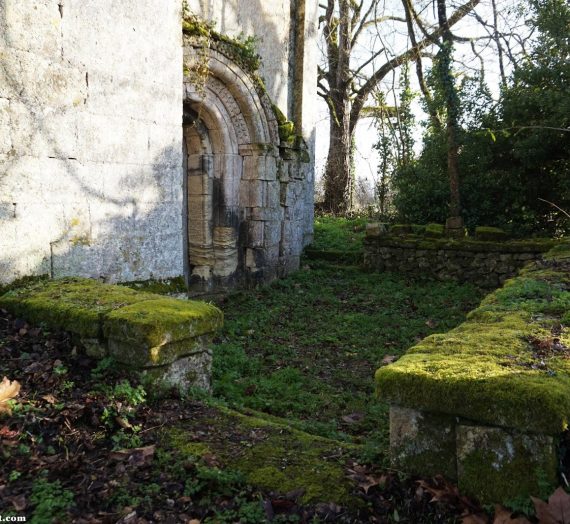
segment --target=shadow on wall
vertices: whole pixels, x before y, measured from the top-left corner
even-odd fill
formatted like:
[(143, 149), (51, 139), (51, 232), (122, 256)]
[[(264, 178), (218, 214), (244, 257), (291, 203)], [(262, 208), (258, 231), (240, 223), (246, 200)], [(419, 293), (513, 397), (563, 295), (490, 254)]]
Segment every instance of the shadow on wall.
[[(86, 107), (89, 90), (87, 73), (61, 60), (46, 61), (46, 57), (17, 49), (17, 43), (10, 41), (10, 33), (1, 36), (7, 45), (7, 52), (0, 54), (0, 76), (3, 85), (0, 94), (0, 133), (0, 171), (0, 283), (33, 274), (49, 274), (55, 277), (71, 274), (116, 280), (135, 280), (156, 277), (164, 278), (177, 276), (183, 273), (183, 223), (182, 218), (183, 186), (180, 138), (156, 154), (151, 154), (152, 131), (149, 124), (146, 128), (147, 147), (131, 153), (133, 162), (86, 160), (77, 144), (92, 140), (92, 146), (109, 154), (117, 147), (117, 151), (141, 145), (141, 141), (129, 143), (130, 135), (119, 137), (117, 143), (105, 136), (104, 118), (90, 113)], [(0, 27), (7, 27), (8, 20), (5, 9), (0, 9)], [(144, 124), (130, 119), (129, 124), (136, 134)], [(93, 134), (93, 120), (98, 118), (101, 135)], [(40, 64), (37, 75), (30, 79), (30, 71), (34, 71), (35, 60)], [(86, 79), (81, 86), (75, 81), (80, 77)]]

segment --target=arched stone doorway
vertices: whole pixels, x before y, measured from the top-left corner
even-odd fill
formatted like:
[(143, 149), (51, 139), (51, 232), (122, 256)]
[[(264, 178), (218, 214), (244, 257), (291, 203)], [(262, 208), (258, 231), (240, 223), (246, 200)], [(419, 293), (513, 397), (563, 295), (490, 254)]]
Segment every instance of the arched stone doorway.
[[(186, 164), (187, 246), (189, 285), (191, 291), (205, 293), (270, 280), (298, 267), (305, 226), (301, 225), (300, 213), (291, 202), (302, 189), (302, 182), (306, 177), (303, 171), (302, 141), (284, 143), (279, 137), (279, 124), (271, 102), (252, 76), (233, 60), (217, 49), (204, 49), (190, 39), (185, 44), (184, 109), (184, 143)], [(207, 60), (207, 78), (199, 83), (196, 79), (196, 64)]]

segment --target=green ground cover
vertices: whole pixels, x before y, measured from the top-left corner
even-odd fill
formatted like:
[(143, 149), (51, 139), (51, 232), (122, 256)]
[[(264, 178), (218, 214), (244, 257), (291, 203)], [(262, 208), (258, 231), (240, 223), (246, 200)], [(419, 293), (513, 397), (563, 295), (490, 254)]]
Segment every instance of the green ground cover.
[(315, 231), (314, 241), (310, 247), (315, 250), (337, 250), (354, 253), (362, 251), (362, 242), (365, 236), (365, 226), (369, 219), (363, 218), (348, 218), (325, 216), (315, 217), (314, 225)]
[[(478, 304), (483, 294), (473, 285), (411, 280), (395, 274), (365, 272), (356, 267), (321, 261), (312, 261), (296, 274), (258, 290), (234, 293), (219, 304), (225, 314), (225, 327), (214, 350), (214, 394), (233, 407), (253, 409), (290, 420), (293, 425), (314, 434), (361, 443), (368, 443), (370, 450), (383, 451), (387, 443), (387, 407), (375, 399), (373, 373), (381, 365), (392, 361), (425, 336), (450, 330), (465, 319), (465, 314)], [(328, 218), (317, 220), (315, 244), (325, 248), (353, 228), (345, 220), (338, 220), (337, 226)]]

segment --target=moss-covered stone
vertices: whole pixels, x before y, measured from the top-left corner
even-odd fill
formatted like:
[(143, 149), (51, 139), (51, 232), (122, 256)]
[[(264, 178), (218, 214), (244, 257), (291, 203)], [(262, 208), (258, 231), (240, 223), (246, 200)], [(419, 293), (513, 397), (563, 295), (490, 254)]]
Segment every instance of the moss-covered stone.
[(390, 409), (390, 456), (393, 467), (414, 474), (431, 475), (442, 474), (447, 478), (453, 480), (457, 479), (455, 417), (438, 414), (424, 412), (393, 406)]
[(397, 236), (410, 234), (413, 232), (411, 224), (395, 224), (390, 227), (390, 233)]
[(272, 107), (275, 116), (277, 121), (278, 125), (282, 125), (287, 123), (288, 121), (286, 116), (277, 105), (273, 104)]
[(390, 229), (391, 236), (386, 236), (370, 238), (366, 242), (368, 246), (391, 247), (400, 247), (406, 249), (444, 250), (457, 251), (482, 252), (511, 253), (546, 253), (559, 244), (560, 241), (549, 239), (510, 240), (505, 242), (494, 242), (477, 240), (469, 238), (460, 239), (440, 238), (428, 238), (424, 236), (416, 236), (409, 234), (412, 225), (393, 225)]
[(153, 279), (142, 281), (137, 281), (121, 283), (123, 285), (132, 289), (149, 293), (164, 295), (173, 295), (184, 294), (188, 292), (188, 290), (185, 279), (183, 276), (166, 279)]
[(507, 239), (507, 235), (505, 231), (499, 228), (493, 227), (480, 226), (475, 228), (475, 236), (478, 240), (485, 241), (499, 241)]
[[(570, 360), (565, 352), (553, 352), (544, 358), (536, 355), (536, 348), (528, 341), (552, 338), (552, 331), (570, 311), (570, 289), (557, 283), (567, 277), (567, 270), (563, 267), (550, 269), (548, 281), (541, 278), (540, 264), (533, 264), (523, 275), (508, 282), (503, 288), (488, 296), (461, 326), (446, 334), (430, 336), (412, 348), (397, 362), (378, 370), (376, 377), (379, 392), (382, 398), (391, 404), (426, 411), (457, 415), (486, 424), (518, 429), (522, 431), (556, 435), (567, 427), (570, 416)], [(570, 335), (565, 331), (558, 336), (561, 347), (570, 346)]]
[(109, 350), (119, 362), (139, 367), (160, 366), (174, 362), (178, 358), (202, 351), (205, 345), (202, 336), (213, 333), (223, 323), (223, 314), (215, 307), (206, 303), (169, 298), (155, 294), (141, 292), (122, 286), (104, 284), (96, 280), (80, 278), (65, 278), (57, 280), (45, 280), (12, 290), (0, 297), (0, 306), (33, 323), (43, 323), (53, 328), (66, 330), (95, 345), (104, 340), (109, 342)]
[(444, 225), (432, 223), (425, 226), (425, 233), (424, 233), (426, 237), (441, 238), (443, 237), (445, 233), (445, 229)]
[[(202, 302), (182, 300), (160, 297), (152, 300), (132, 304), (110, 312), (105, 317), (103, 327), (103, 333), (106, 338), (124, 341), (132, 345), (139, 345), (141, 349), (146, 348), (150, 351), (158, 351), (157, 348), (166, 347), (176, 342), (193, 339), (207, 333), (212, 333), (223, 324), (223, 317), (220, 310), (213, 306)], [(155, 355), (151, 356), (157, 363), (161, 362), (159, 356)]]
[(421, 235), (425, 234), (427, 227), (426, 225), (412, 224), (411, 227), (411, 231), (413, 235)]
[(544, 492), (550, 493), (557, 484), (556, 472), (558, 463), (555, 442), (552, 436), (523, 434), (515, 431), (507, 431), (497, 428), (463, 425), (458, 425), (457, 430), (457, 464), (459, 476), (459, 486), (462, 492), (484, 501), (503, 502), (519, 497), (539, 496)]
[(294, 123), (290, 121), (286, 121), (286, 122), (278, 126), (279, 136), (282, 141), (288, 143), (294, 144), (296, 136), (295, 131), (295, 127)]
[[(164, 444), (194, 457), (214, 455), (228, 468), (240, 471), (248, 482), (265, 490), (281, 493), (302, 489), (301, 502), (306, 503), (330, 502), (353, 507), (359, 504), (359, 500), (350, 496), (354, 486), (346, 476), (345, 463), (359, 451), (359, 447), (307, 434), (276, 422), (267, 420), (260, 415), (247, 416), (228, 409), (212, 408), (200, 419), (189, 420), (164, 432)], [(208, 429), (199, 436), (194, 428)]]
[(0, 297), (0, 306), (33, 323), (44, 323), (53, 328), (66, 330), (87, 338), (98, 338), (102, 333), (102, 318), (112, 311), (130, 305), (163, 297), (141, 293), (125, 287), (104, 284), (94, 280), (79, 278), (65, 278), (56, 280), (44, 280), (22, 287), (16, 288)]

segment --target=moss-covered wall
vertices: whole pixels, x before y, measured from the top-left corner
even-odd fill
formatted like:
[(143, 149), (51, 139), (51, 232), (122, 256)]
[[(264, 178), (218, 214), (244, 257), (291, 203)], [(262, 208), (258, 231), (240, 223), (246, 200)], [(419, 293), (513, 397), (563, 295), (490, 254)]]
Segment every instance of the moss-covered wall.
[(402, 235), (394, 234), (381, 235), (379, 231), (374, 230), (364, 240), (364, 264), (367, 268), (382, 271), (392, 271), (430, 277), (440, 280), (450, 280), (462, 282), (472, 282), (484, 288), (496, 288), (518, 272), (529, 261), (541, 259), (542, 254), (554, 246), (557, 242), (547, 239), (539, 239), (523, 241), (485, 241), (469, 239), (457, 240), (430, 237), (426, 229), (425, 236), (406, 234)]
[[(424, 339), (393, 364), (381, 368), (375, 373), (379, 396), (391, 405), (390, 436), (391, 456), (395, 465), (420, 475), (450, 474), (457, 479), (462, 490), (489, 502), (495, 502), (518, 496), (539, 495), (541, 483), (556, 483), (556, 444), (570, 419), (570, 299), (570, 243), (561, 243), (536, 261), (529, 262), (516, 277), (507, 281), (503, 287), (488, 295), (478, 308), (468, 314), (466, 322), (447, 333), (432, 335)], [(457, 471), (449, 473), (449, 463), (457, 463)], [(432, 255), (443, 249), (424, 249)], [(449, 442), (451, 446), (443, 447), (442, 442)], [(443, 416), (448, 421), (447, 425), (441, 422)], [(443, 240), (435, 244), (441, 247)]]

